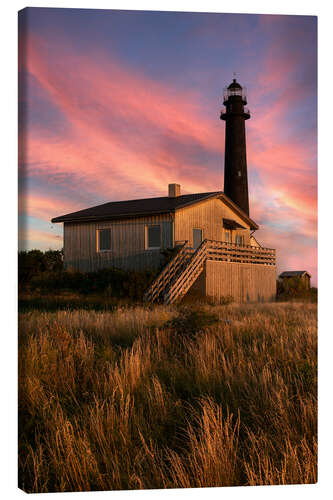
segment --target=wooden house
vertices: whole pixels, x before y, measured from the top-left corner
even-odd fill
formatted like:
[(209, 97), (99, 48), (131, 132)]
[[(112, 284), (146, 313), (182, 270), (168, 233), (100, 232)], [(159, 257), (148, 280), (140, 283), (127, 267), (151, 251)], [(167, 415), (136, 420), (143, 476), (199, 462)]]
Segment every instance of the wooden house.
[[(133, 270), (162, 269), (147, 291), (145, 297), (149, 301), (161, 300), (171, 303), (182, 297), (191, 289), (202, 295), (218, 298), (231, 295), (238, 302), (274, 300), (276, 288), (275, 250), (261, 247), (252, 234), (259, 227), (249, 216), (245, 138), (245, 120), (249, 118), (249, 111), (243, 107), (246, 102), (244, 89), (235, 81), (226, 89), (224, 103), (227, 109), (221, 112), (221, 119), (226, 121), (225, 176), (224, 191), (181, 195), (179, 184), (169, 184), (168, 196), (135, 200), (112, 202), (54, 218), (52, 222), (64, 222), (64, 262), (67, 270), (90, 271), (111, 267)], [(174, 256), (165, 266), (163, 252), (167, 249), (175, 249)]]
[(311, 274), (306, 271), (285, 271), (279, 275), (279, 279), (282, 283), (284, 285), (291, 285), (294, 281), (299, 279), (304, 285), (304, 288), (308, 290), (311, 286)]

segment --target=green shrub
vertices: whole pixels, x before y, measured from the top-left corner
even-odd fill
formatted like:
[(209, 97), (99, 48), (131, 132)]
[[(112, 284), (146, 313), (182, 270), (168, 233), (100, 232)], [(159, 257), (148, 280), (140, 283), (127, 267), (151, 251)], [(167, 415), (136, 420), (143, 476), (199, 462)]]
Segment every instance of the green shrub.
[(313, 287), (309, 289), (306, 286), (303, 280), (299, 277), (295, 277), (287, 280), (277, 280), (277, 301), (285, 301), (297, 299), (300, 300), (308, 300), (312, 302), (317, 302), (317, 288)]
[(29, 288), (32, 292), (36, 290), (49, 293), (55, 291), (69, 290), (83, 294), (102, 294), (106, 297), (127, 298), (134, 300), (138, 300), (142, 298), (143, 294), (155, 273), (149, 271), (141, 272), (132, 272), (111, 268), (88, 273), (59, 271), (61, 272), (44, 272), (32, 277), (29, 283)]
[(20, 291), (27, 291), (32, 292), (37, 291), (44, 293), (60, 292), (66, 290), (82, 294), (102, 294), (107, 298), (128, 298), (132, 300), (138, 300), (142, 298), (144, 292), (156, 274), (156, 272), (150, 271), (137, 272), (133, 271), (127, 271), (114, 268), (102, 269), (95, 272), (81, 273), (83, 272), (68, 272), (63, 269), (63, 255), (62, 251), (55, 251), (51, 250), (44, 252), (37, 250), (19, 252), (18, 257), (19, 279), (19, 285)]
[(18, 277), (19, 285), (23, 286), (29, 283), (31, 279), (45, 272), (61, 272), (63, 269), (63, 251), (53, 250), (49, 250), (45, 252), (38, 250), (33, 250), (29, 251), (20, 251), (18, 254)]
[(201, 333), (208, 327), (218, 322), (220, 318), (216, 314), (207, 312), (203, 309), (199, 309), (188, 307), (181, 309), (178, 315), (174, 318), (168, 321), (164, 326), (171, 329), (175, 334), (184, 336), (192, 338), (196, 336), (197, 333)]
[(73, 297), (48, 295), (31, 296), (19, 298), (18, 307), (20, 312), (34, 311), (53, 312), (64, 310), (69, 311), (81, 310), (98, 311), (113, 311), (119, 303), (113, 298), (108, 299), (108, 298), (92, 296), (75, 296)]
[(233, 296), (229, 295), (228, 295), (217, 298), (210, 296), (209, 295), (206, 299), (206, 302), (211, 305), (228, 305), (234, 302), (234, 300)]

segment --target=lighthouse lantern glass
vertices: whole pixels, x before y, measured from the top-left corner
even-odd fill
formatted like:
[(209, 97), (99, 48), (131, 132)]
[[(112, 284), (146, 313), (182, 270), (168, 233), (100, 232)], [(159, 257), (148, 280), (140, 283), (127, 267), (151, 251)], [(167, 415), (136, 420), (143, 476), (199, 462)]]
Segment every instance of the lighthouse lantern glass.
[(246, 89), (245, 87), (241, 88), (230, 88), (226, 87), (225, 86), (223, 95), (224, 101), (227, 101), (229, 97), (234, 96), (241, 96), (244, 102), (245, 101), (247, 100), (246, 95)]

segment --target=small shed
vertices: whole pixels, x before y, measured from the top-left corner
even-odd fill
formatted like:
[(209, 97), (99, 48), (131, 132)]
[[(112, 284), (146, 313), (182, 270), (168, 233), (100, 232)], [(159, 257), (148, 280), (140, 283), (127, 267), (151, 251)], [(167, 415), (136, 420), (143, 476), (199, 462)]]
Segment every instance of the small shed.
[(306, 271), (302, 270), (304, 271), (286, 271), (282, 272), (279, 276), (279, 278), (282, 282), (283, 283), (289, 283), (296, 278), (299, 278), (304, 284), (306, 289), (310, 289), (311, 285), (310, 281), (311, 277), (310, 273)]

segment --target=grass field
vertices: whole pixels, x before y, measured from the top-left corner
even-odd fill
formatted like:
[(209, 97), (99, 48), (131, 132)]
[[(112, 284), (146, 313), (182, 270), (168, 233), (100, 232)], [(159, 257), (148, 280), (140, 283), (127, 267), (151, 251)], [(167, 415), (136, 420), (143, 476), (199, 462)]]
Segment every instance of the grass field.
[(27, 492), (40, 492), (247, 485), (314, 483), (317, 476), (317, 334), (316, 305), (308, 303), (274, 303), (255, 305), (153, 307), (126, 307), (104, 312), (81, 310), (47, 312), (27, 311), (19, 314), (19, 486)]

